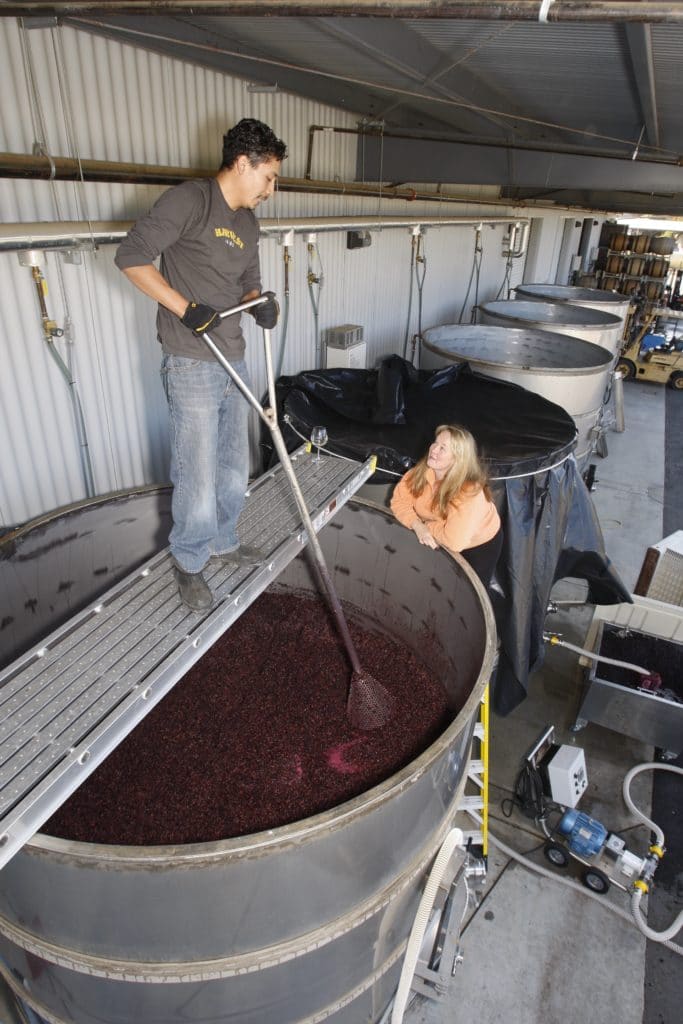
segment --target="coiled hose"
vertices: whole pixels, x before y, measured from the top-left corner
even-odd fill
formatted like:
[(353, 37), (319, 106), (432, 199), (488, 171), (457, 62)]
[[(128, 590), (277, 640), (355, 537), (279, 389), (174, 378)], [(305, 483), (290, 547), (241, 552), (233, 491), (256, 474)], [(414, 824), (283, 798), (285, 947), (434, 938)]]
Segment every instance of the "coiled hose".
[[(629, 913), (604, 899), (602, 895), (594, 893), (583, 886), (553, 871), (535, 863), (500, 840), (489, 829), (488, 840), (502, 852), (531, 870), (555, 882), (563, 885), (586, 897), (596, 900), (603, 907), (630, 923), (636, 923), (640, 929), (639, 922)], [(660, 938), (653, 941), (658, 941), (679, 955), (683, 955), (683, 946), (678, 945), (667, 939)], [(474, 810), (468, 809), (468, 813), (480, 824), (482, 820)]]
[[(453, 828), (446, 837), (437, 855), (422, 896), (407, 945), (401, 974), (391, 1010), (390, 1024), (401, 1024), (406, 1009), (416, 965), (438, 888), (455, 847), (462, 844), (463, 835), (460, 829)], [(643, 891), (638, 889), (632, 894), (630, 914), (577, 883), (537, 864), (503, 842), (489, 830), (488, 835), (489, 841), (503, 853), (529, 869), (557, 883), (567, 886), (583, 896), (596, 900), (603, 907), (629, 922), (634, 923), (646, 938), (664, 945), (679, 955), (683, 955), (683, 947), (671, 941), (683, 925), (683, 911), (679, 913), (672, 925), (668, 929), (659, 932), (650, 928), (644, 920), (640, 907)], [(664, 846), (664, 832), (637, 808), (630, 795), (630, 783), (637, 774), (647, 770), (666, 770), (676, 774), (683, 774), (683, 770), (677, 766), (648, 762), (636, 766), (629, 771), (623, 780), (623, 797), (628, 808), (635, 817), (655, 833), (657, 845)], [(474, 809), (468, 809), (468, 814), (479, 824), (484, 823), (481, 817)]]
[[(630, 783), (637, 774), (647, 770), (665, 770), (679, 775), (683, 775), (683, 768), (671, 765), (654, 762), (647, 762), (636, 766), (630, 770), (624, 778), (623, 787), (623, 795), (625, 803), (635, 817), (655, 833), (657, 847), (662, 848), (664, 844), (664, 834), (660, 827), (641, 812), (632, 801), (630, 794)], [(674, 921), (667, 929), (658, 932), (650, 928), (647, 924), (641, 910), (640, 905), (644, 892), (643, 888), (636, 888), (631, 896), (631, 913), (638, 928), (647, 938), (657, 942), (662, 942), (682, 953), (681, 947), (675, 947), (669, 942), (680, 930), (683, 926), (683, 910), (679, 913)]]
[(448, 833), (436, 857), (425, 886), (407, 944), (401, 973), (391, 1013), (390, 1024), (401, 1024), (410, 994), (411, 985), (424, 936), (440, 883), (455, 848), (463, 843), (463, 832), (458, 828), (453, 828)]

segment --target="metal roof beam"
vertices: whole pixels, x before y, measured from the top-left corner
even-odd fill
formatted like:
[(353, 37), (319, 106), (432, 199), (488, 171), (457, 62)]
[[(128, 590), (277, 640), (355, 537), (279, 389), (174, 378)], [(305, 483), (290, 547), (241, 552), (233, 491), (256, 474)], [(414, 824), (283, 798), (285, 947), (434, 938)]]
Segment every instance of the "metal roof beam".
[(325, 2), (318, 0), (240, 0), (230, 3), (221, 3), (216, 0), (153, 0), (146, 2), (130, 0), (65, 0), (56, 3), (46, 0), (18, 3), (2, 0), (0, 7), (3, 15), (25, 17), (55, 15), (59, 16), (137, 14), (201, 14), (243, 16), (357, 16), (393, 18), (444, 18), (472, 20), (573, 22), (578, 23), (620, 21), (658, 23), (683, 23), (683, 8), (680, 3), (654, 2), (650, 0), (555, 0), (548, 6), (537, 0), (329, 0)]
[[(374, 63), (390, 69), (405, 78), (411, 84), (417, 84), (443, 98), (474, 102), (478, 106), (500, 106), (509, 100), (461, 65), (455, 69), (454, 64), (462, 55), (446, 55), (410, 29), (409, 22), (400, 20), (354, 19), (325, 18), (316, 21), (316, 28), (337, 41), (348, 44), (354, 51), (368, 56)], [(482, 121), (493, 125), (506, 137), (508, 133), (508, 122), (498, 117), (460, 107), (444, 124), (452, 130), (480, 133)], [(386, 101), (386, 106), (377, 111), (377, 117), (397, 121), (396, 111), (402, 108), (409, 113), (400, 120), (415, 128), (416, 119), (408, 97)]]
[(651, 30), (650, 25), (626, 24), (624, 28), (629, 55), (632, 66), (646, 133), (650, 145), (660, 147), (660, 130), (658, 114)]

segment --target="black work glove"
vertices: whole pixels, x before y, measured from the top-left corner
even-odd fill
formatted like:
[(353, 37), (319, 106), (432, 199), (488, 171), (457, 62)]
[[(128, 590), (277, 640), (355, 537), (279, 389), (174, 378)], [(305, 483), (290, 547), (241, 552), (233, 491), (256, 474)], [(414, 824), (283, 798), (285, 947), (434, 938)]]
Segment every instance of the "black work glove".
[(218, 313), (210, 306), (193, 302), (190, 302), (181, 318), (182, 323), (196, 334), (200, 336), (214, 327), (219, 319)]
[(268, 301), (250, 308), (249, 311), (254, 317), (257, 325), (264, 329), (271, 329), (275, 327), (278, 321), (279, 315), (279, 305), (272, 290), (262, 293), (262, 297), (268, 297)]

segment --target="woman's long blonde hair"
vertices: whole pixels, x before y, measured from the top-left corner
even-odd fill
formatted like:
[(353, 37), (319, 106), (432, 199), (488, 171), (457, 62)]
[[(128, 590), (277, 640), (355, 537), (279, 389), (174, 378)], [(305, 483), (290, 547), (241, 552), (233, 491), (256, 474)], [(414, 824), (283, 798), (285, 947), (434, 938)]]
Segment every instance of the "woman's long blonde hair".
[[(457, 502), (458, 497), (464, 486), (468, 486), (482, 489), (489, 500), (491, 496), (488, 483), (488, 475), (479, 458), (475, 439), (468, 430), (458, 425), (448, 424), (436, 427), (434, 439), (441, 433), (447, 433), (450, 439), (451, 451), (455, 460), (452, 466), (445, 475), (435, 496), (433, 511), (438, 511), (441, 518), (445, 518), (449, 504)], [(420, 496), (427, 483), (427, 464), (428, 452), (410, 472), (406, 480), (414, 497)]]

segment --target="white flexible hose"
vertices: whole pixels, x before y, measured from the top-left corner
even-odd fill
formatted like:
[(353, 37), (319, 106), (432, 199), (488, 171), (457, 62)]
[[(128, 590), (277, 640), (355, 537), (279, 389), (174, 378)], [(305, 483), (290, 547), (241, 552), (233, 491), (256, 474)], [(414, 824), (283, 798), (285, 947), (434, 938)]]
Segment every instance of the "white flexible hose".
[(633, 767), (624, 778), (622, 790), (624, 802), (635, 817), (654, 832), (657, 838), (657, 844), (662, 847), (664, 843), (664, 834), (660, 827), (644, 815), (642, 811), (634, 804), (630, 795), (630, 785), (633, 778), (644, 770), (667, 770), (676, 774), (683, 774), (683, 769), (676, 766), (655, 762), (647, 762)]
[(640, 904), (643, 894), (642, 890), (635, 890), (631, 895), (631, 912), (634, 922), (645, 937), (653, 941), (664, 944), (678, 951), (683, 952), (683, 948), (674, 945), (671, 941), (678, 933), (683, 926), (683, 910), (679, 913), (673, 923), (666, 930), (656, 931), (648, 926), (640, 908)]
[[(642, 771), (651, 770), (662, 770), (669, 771), (675, 774), (683, 775), (683, 769), (677, 766), (653, 762), (648, 762), (635, 766), (626, 774), (623, 784), (623, 798), (628, 808), (637, 819), (655, 833), (657, 846), (664, 847), (664, 834), (661, 828), (644, 814), (633, 802), (630, 795), (630, 784), (633, 778)], [(683, 926), (683, 910), (679, 913), (674, 921), (667, 929), (658, 932), (648, 926), (640, 908), (643, 891), (637, 890), (631, 895), (631, 913), (637, 926), (646, 937), (654, 941), (666, 943), (676, 935)]]
[[(533, 862), (517, 851), (508, 846), (499, 839), (489, 830), (488, 835), (489, 841), (506, 855), (516, 860), (524, 866), (537, 873), (569, 888), (583, 896), (596, 900), (601, 906), (617, 915), (630, 923), (634, 923), (635, 919), (628, 913), (617, 906), (604, 900), (603, 896), (595, 893), (570, 879)], [(683, 955), (683, 947), (668, 940), (654, 940), (658, 941), (679, 955)], [(468, 809), (468, 813), (481, 825), (482, 819), (473, 809)]]
[(412, 981), (425, 933), (440, 884), (455, 847), (463, 843), (463, 833), (459, 828), (453, 828), (448, 833), (437, 855), (427, 880), (418, 908), (407, 944), (400, 978), (393, 1004), (390, 1024), (401, 1024), (408, 1001)]
[(645, 668), (634, 664), (610, 658), (580, 647), (559, 638), (551, 634), (548, 639), (551, 644), (561, 646), (578, 654), (583, 655), (592, 660), (603, 662), (615, 666), (631, 670), (643, 675), (648, 676), (652, 675), (651, 670)]

